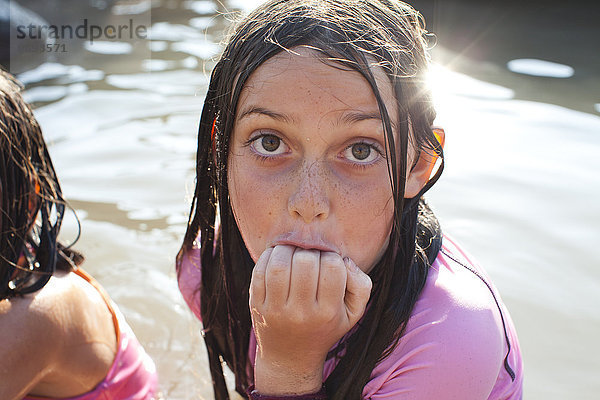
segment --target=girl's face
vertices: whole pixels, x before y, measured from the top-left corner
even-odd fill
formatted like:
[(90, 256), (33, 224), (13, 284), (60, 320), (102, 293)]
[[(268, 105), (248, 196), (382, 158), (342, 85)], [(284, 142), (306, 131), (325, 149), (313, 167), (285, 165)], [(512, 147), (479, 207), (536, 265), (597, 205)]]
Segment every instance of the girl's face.
[[(244, 242), (255, 263), (266, 248), (280, 244), (287, 244), (309, 249), (332, 251), (351, 258), (363, 271), (368, 272), (380, 258), (386, 249), (391, 228), (394, 206), (385, 150), (385, 137), (377, 101), (368, 82), (357, 72), (339, 69), (320, 61), (315, 51), (297, 47), (293, 53), (283, 52), (264, 63), (251, 75), (240, 96), (231, 142), (228, 179), (231, 205)], [(374, 67), (373, 72), (390, 117), (397, 116), (397, 109), (391, 84), (382, 69)], [(409, 155), (408, 166), (412, 165), (413, 156)]]

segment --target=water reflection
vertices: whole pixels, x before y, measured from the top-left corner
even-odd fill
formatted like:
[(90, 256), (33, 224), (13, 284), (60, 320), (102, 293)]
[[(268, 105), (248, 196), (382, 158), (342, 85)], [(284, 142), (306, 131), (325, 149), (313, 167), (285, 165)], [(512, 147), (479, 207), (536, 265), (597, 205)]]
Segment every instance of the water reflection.
[(510, 71), (523, 74), (535, 76), (558, 78), (569, 78), (573, 76), (574, 70), (573, 68), (567, 65), (536, 59), (517, 59), (508, 61), (507, 66)]
[(83, 83), (77, 83), (77, 84), (57, 86), (40, 86), (32, 88), (24, 93), (24, 100), (30, 103), (43, 102), (52, 102), (60, 99), (70, 94), (77, 94), (86, 92), (88, 89), (87, 85)]
[(218, 9), (217, 5), (210, 1), (198, 0), (193, 1), (184, 1), (184, 8), (193, 11), (198, 14), (202, 15), (211, 14), (215, 14)]
[(98, 41), (92, 42), (85, 42), (84, 45), (85, 50), (93, 53), (102, 54), (123, 55), (131, 53), (133, 48), (130, 43), (120, 42)]
[(202, 86), (207, 84), (207, 77), (199, 73), (188, 70), (172, 70), (158, 72), (135, 74), (112, 74), (106, 77), (106, 82), (117, 88), (126, 89), (141, 89), (162, 94), (183, 95), (192, 95), (196, 94)]
[(152, 0), (140, 0), (136, 2), (118, 3), (113, 5), (111, 9), (112, 14), (117, 15), (131, 15), (142, 14), (147, 12), (151, 10), (152, 4)]
[(236, 9), (241, 10), (245, 12), (248, 12), (254, 9), (265, 2), (265, 0), (227, 0), (226, 3), (230, 9)]
[(209, 59), (219, 54), (220, 48), (217, 44), (206, 41), (208, 42), (201, 43), (189, 43), (184, 42), (178, 43), (173, 43), (171, 47), (172, 50), (181, 52), (189, 54), (197, 57), (201, 59)]
[(77, 65), (65, 65), (57, 63), (46, 62), (31, 70), (19, 74), (19, 79), (24, 85), (29, 85), (47, 80), (55, 79), (58, 83), (63, 84), (78, 82), (101, 80), (104, 76), (104, 72), (99, 70), (89, 70)]
[(160, 40), (176, 42), (190, 40), (199, 40), (203, 38), (203, 34), (196, 28), (181, 24), (174, 24), (166, 22), (158, 22), (153, 24), (148, 37), (153, 41)]

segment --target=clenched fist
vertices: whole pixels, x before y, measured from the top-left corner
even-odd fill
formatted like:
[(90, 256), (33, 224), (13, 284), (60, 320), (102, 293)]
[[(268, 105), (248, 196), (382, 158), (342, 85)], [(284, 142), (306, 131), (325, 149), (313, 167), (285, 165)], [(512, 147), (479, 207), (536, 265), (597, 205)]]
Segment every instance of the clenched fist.
[(278, 245), (264, 251), (257, 262), (253, 272), (250, 290), (250, 308), (253, 326), (258, 344), (255, 369), (255, 384), (257, 391), (263, 394), (277, 395), (309, 393), (318, 391), (322, 384), (323, 367), (327, 353), (336, 342), (355, 325), (362, 316), (369, 298), (372, 284), (370, 278), (348, 258), (344, 259), (337, 253), (317, 250), (308, 250), (288, 245)]

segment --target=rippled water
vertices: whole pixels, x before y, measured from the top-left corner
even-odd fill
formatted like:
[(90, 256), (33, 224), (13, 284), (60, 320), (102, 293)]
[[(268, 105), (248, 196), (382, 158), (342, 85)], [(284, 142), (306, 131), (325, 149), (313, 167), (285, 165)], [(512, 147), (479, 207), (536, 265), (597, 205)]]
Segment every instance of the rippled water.
[[(19, 76), (27, 85), (26, 98), (34, 103), (66, 195), (82, 220), (82, 236), (77, 246), (87, 257), (86, 268), (97, 277), (118, 304), (157, 365), (166, 399), (211, 398), (212, 392), (199, 323), (193, 318), (177, 291), (173, 262), (184, 232), (193, 186), (196, 131), (208, 74), (232, 14), (220, 15), (226, 8), (211, 1), (161, 1), (152, 7), (150, 39), (133, 47), (108, 41), (85, 45), (80, 52), (30, 69)], [(463, 242), (490, 272), (510, 309), (518, 331), (526, 365), (526, 399), (593, 399), (600, 389), (600, 351), (596, 338), (600, 329), (600, 258), (595, 247), (600, 241), (600, 177), (600, 116), (549, 104), (514, 99), (516, 86), (496, 86), (437, 65), (432, 72), (439, 115), (436, 123), (447, 128), (447, 170), (429, 196), (445, 230)], [(76, 235), (76, 225), (71, 217), (66, 223), (62, 239), (68, 241)], [(113, 8), (113, 15), (145, 11), (141, 0), (137, 7)], [(227, 10), (253, 6), (253, 1), (228, 1)], [(543, 81), (534, 87), (543, 94)], [(532, 62), (525, 66), (535, 68), (543, 64)], [(501, 66), (510, 78), (508, 66)]]

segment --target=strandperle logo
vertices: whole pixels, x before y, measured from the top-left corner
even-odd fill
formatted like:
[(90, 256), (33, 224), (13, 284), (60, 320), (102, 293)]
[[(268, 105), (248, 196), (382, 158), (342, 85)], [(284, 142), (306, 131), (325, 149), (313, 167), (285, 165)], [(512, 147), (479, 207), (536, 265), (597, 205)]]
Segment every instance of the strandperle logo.
[(39, 25), (33, 24), (16, 26), (16, 39), (42, 39), (46, 37), (51, 39), (62, 40), (77, 38), (91, 41), (102, 39), (112, 40), (119, 39), (147, 39), (147, 27), (143, 25), (136, 25), (131, 18), (127, 24), (111, 25), (102, 26), (88, 23), (88, 19), (84, 19), (83, 23), (75, 26), (71, 25)]

